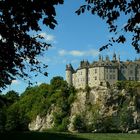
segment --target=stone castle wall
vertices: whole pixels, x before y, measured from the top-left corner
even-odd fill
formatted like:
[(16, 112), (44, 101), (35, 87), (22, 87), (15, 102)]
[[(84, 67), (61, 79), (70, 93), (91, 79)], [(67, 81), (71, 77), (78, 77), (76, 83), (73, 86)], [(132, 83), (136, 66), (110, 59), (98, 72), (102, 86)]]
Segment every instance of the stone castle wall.
[(89, 87), (93, 87), (101, 85), (101, 86), (109, 84), (112, 85), (116, 83), (117, 81), (122, 80), (131, 80), (140, 81), (140, 58), (139, 60), (131, 61), (121, 61), (116, 59), (116, 55), (114, 53), (113, 60), (109, 60), (108, 56), (106, 59), (106, 60), (101, 59), (101, 56), (99, 56), (99, 61), (94, 62), (91, 64), (87, 61), (81, 61), (79, 68), (78, 67), (75, 71), (70, 63), (68, 66), (67, 64), (66, 69), (66, 81), (67, 81), (69, 85), (73, 85), (76, 88), (84, 88), (88, 85)]

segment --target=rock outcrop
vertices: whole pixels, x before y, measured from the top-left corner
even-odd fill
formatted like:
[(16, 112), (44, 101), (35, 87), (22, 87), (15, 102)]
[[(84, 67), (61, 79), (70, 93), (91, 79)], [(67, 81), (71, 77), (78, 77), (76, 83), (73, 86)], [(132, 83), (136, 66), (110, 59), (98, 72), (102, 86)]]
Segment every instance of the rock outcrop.
[[(70, 111), (69, 118), (68, 130), (72, 132), (76, 131), (74, 125), (75, 117), (78, 115), (82, 116), (84, 124), (89, 131), (102, 131), (106, 130), (104, 128), (100, 130), (95, 126), (100, 126), (100, 123), (105, 126), (108, 127), (107, 124), (111, 123), (111, 128), (106, 128), (110, 131), (111, 131), (115, 130), (115, 126), (117, 129), (117, 124), (121, 128), (117, 130), (125, 132), (130, 132), (134, 130), (139, 128), (138, 124), (140, 124), (140, 114), (137, 103), (138, 91), (136, 93), (132, 93), (123, 89), (124, 90), (119, 90), (115, 87), (111, 88), (103, 87), (104, 86), (100, 86), (91, 89), (88, 91), (83, 90), (79, 90), (76, 94), (76, 98), (74, 101), (71, 105)], [(42, 131), (44, 130), (53, 128), (54, 124), (54, 118), (53, 113), (59, 110), (57, 106), (53, 105), (52, 105), (45, 117), (44, 115), (42, 118), (39, 114), (34, 121), (33, 119), (33, 121), (29, 124), (29, 129), (32, 130)], [(123, 124), (123, 122), (126, 119), (127, 115), (130, 117), (126, 123), (127, 124)], [(111, 119), (116, 119), (117, 123), (116, 124), (114, 123), (116, 122)], [(129, 115), (126, 113), (130, 113)]]
[(42, 131), (53, 128), (54, 124), (53, 119), (53, 113), (58, 110), (54, 105), (52, 105), (46, 115), (44, 116), (37, 115), (37, 117), (30, 123), (29, 124), (29, 130), (34, 131)]

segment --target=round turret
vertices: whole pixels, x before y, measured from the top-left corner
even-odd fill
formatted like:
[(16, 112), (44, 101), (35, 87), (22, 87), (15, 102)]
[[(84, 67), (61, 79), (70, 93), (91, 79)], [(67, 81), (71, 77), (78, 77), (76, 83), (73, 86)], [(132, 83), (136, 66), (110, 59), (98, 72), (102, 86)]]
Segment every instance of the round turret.
[(73, 68), (71, 64), (67, 65), (66, 66), (66, 80), (68, 84), (68, 85), (72, 85), (72, 78)]

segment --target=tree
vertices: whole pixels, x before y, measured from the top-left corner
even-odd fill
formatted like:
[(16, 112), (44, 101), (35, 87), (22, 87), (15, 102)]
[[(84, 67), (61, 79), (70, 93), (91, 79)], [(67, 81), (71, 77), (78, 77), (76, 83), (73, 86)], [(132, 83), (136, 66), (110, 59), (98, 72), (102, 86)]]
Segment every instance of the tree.
[(4, 107), (0, 107), (0, 132), (4, 132), (5, 128), (6, 116), (6, 112), (5, 114), (6, 110)]
[(61, 88), (62, 90), (63, 87), (66, 88), (69, 86), (67, 85), (66, 81), (63, 80), (63, 77), (59, 76), (55, 76), (57, 77), (53, 77), (50, 82), (51, 85), (53, 90), (60, 89)]
[[(107, 44), (101, 47), (100, 50), (101, 51), (113, 45), (114, 42), (119, 43), (123, 43), (127, 40), (126, 36), (122, 33), (126, 32), (127, 33), (132, 33), (132, 45), (139, 54), (140, 52), (140, 1), (138, 0), (85, 0), (86, 2), (86, 4), (81, 6), (76, 12), (79, 16), (82, 13), (86, 12), (84, 11), (86, 10), (90, 11), (93, 15), (97, 15), (98, 16), (102, 19), (106, 21), (106, 22), (109, 26), (109, 31), (113, 33), (115, 37), (112, 37)], [(128, 17), (127, 23), (120, 29), (118, 25), (114, 22), (119, 19), (120, 16), (124, 15), (127, 17)], [(122, 31), (121, 33), (120, 35), (120, 31)]]
[(6, 118), (6, 122), (5, 127), (6, 131), (24, 131), (26, 130), (27, 132), (28, 128), (28, 125), (30, 120), (25, 111), (22, 111), (26, 109), (22, 109), (20, 105), (16, 103), (12, 105), (8, 108), (7, 107)]
[(3, 96), (6, 97), (7, 101), (8, 99), (9, 104), (13, 104), (15, 102), (19, 100), (19, 94), (16, 92), (12, 90), (8, 92), (7, 91), (6, 95)]
[[(25, 1), (19, 0), (4, 0), (0, 1), (0, 88), (4, 88), (8, 85), (11, 84), (12, 80), (16, 79), (16, 77), (20, 77), (26, 79), (30, 77), (29, 71), (32, 72), (36, 72), (36, 76), (37, 72), (42, 73), (47, 77), (47, 73), (42, 70), (48, 66), (45, 64), (43, 64), (39, 61), (38, 56), (51, 45), (39, 40), (43, 38), (41, 35), (37, 34), (37, 31), (41, 31), (41, 28), (39, 22), (40, 21), (45, 25), (52, 29), (56, 26), (57, 22), (55, 19), (56, 14), (55, 9), (55, 5), (62, 4), (63, 4), (63, 0), (23, 0)], [(35, 31), (37, 35), (31, 35), (30, 31)]]

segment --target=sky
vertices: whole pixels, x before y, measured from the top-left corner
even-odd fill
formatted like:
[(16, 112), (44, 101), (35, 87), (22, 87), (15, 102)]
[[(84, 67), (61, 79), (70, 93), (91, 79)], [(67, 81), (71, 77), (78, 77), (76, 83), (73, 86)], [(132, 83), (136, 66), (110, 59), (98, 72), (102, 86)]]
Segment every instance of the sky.
[[(47, 73), (48, 71), (48, 77), (44, 77), (41, 73), (36, 79), (35, 77), (31, 79), (32, 82), (38, 85), (42, 83), (49, 83), (51, 79), (55, 76), (62, 76), (65, 80), (65, 70), (66, 64), (71, 63), (75, 69), (78, 67), (81, 60), (87, 60), (91, 62), (99, 59), (98, 58), (99, 54), (103, 55), (104, 57), (108, 54), (111, 59), (114, 52), (118, 55), (120, 55), (121, 60), (125, 61), (126, 59), (133, 60), (136, 58), (140, 58), (140, 54), (137, 54), (133, 47), (132, 47), (130, 41), (131, 35), (126, 34), (128, 41), (124, 44), (114, 44), (114, 47), (99, 52), (99, 48), (107, 43), (108, 39), (112, 37), (112, 34), (109, 32), (107, 24), (97, 16), (93, 16), (89, 11), (79, 16), (75, 12), (84, 2), (86, 0), (75, 1), (77, 0), (65, 0), (65, 4), (56, 6), (56, 12), (57, 14), (56, 19), (58, 24), (54, 30), (52, 30), (45, 26), (41, 25), (42, 31), (38, 33), (45, 37), (44, 38), (47, 43), (51, 43), (52, 47), (47, 50), (44, 54), (45, 55), (38, 58), (44, 63), (48, 63)], [(18, 93), (22, 93), (26, 89), (28, 85), (28, 81), (25, 81), (20, 78), (20, 79), (13, 80), (12, 85), (8, 86), (6, 90), (3, 91), (4, 94), (8, 91), (13, 90), (17, 91)], [(121, 28), (126, 24), (127, 17), (121, 16), (117, 23)]]

